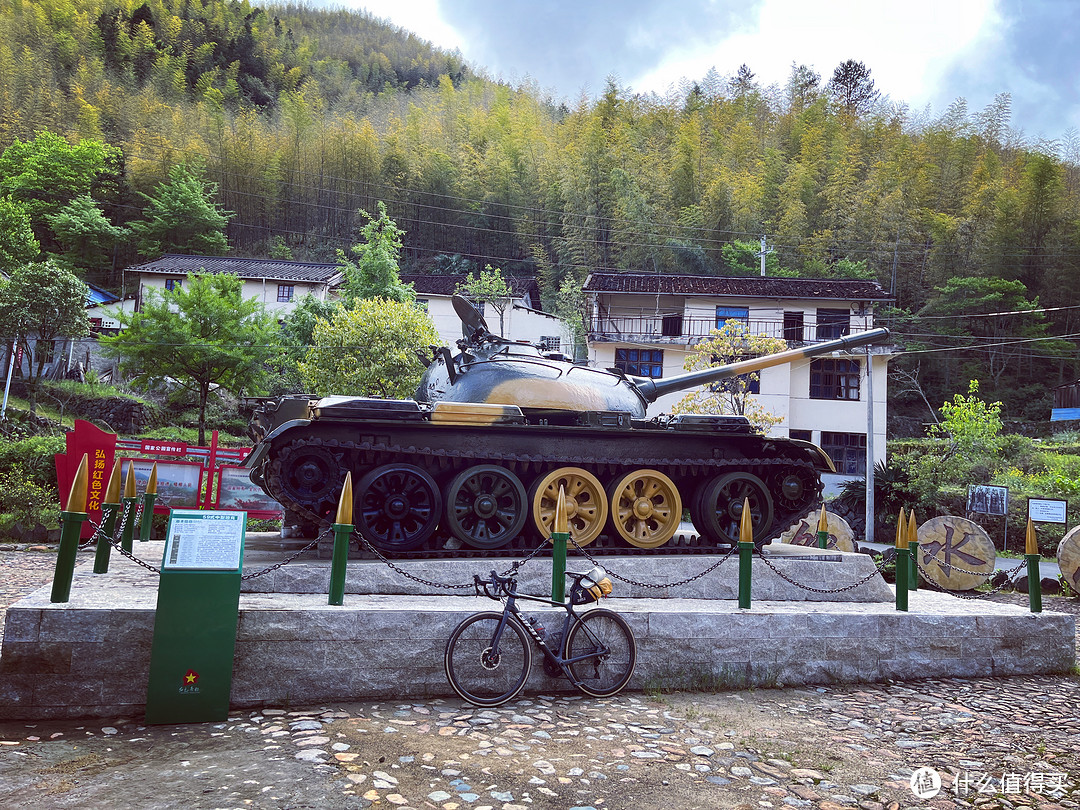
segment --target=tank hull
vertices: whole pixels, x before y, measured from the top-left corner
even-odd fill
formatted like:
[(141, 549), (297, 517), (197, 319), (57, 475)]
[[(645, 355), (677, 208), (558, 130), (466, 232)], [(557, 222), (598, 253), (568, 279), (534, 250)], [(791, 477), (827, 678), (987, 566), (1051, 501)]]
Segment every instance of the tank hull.
[(552, 424), (551, 413), (496, 406), (422, 405), (409, 401), (346, 399), (312, 403), (304, 419), (296, 401), (284, 409), (249, 461), (253, 480), (313, 530), (332, 522), (346, 472), (352, 472), (355, 492), (354, 519), (363, 537), (389, 557), (422, 549), (530, 547), (548, 531), (546, 490), (562, 483), (571, 493), (571, 535), (584, 545), (602, 538), (609, 545), (651, 548), (664, 544), (687, 508), (708, 546), (727, 546), (736, 542), (744, 497), (750, 498), (756, 543), (766, 542), (815, 505), (821, 495), (820, 473), (831, 466), (822, 452), (809, 443), (757, 436), (742, 419), (728, 417), (633, 420), (626, 413), (584, 412), (575, 415), (577, 424)]

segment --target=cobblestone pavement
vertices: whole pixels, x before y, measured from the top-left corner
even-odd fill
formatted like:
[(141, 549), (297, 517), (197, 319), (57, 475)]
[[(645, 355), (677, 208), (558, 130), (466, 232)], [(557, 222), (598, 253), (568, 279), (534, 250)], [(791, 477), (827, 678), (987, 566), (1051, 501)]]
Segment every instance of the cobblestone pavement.
[[(0, 807), (323, 808), (441, 808), (445, 810), (521, 810), (525, 808), (675, 808), (820, 808), (1038, 808), (1080, 807), (1080, 681), (1074, 677), (1022, 677), (693, 693), (634, 693), (593, 701), (573, 695), (529, 696), (497, 709), (479, 709), (455, 700), (369, 702), (317, 707), (287, 707), (235, 713), (221, 724), (144, 727), (135, 719), (0, 724)], [(0, 551), (0, 591), (5, 601), (51, 578), (51, 555)], [(1046, 598), (1045, 609), (1080, 613), (1077, 601)], [(917, 799), (911, 785), (916, 770), (916, 788), (933, 794), (935, 773), (944, 783), (938, 795)], [(994, 598), (1026, 604), (1026, 596), (1001, 595)]]

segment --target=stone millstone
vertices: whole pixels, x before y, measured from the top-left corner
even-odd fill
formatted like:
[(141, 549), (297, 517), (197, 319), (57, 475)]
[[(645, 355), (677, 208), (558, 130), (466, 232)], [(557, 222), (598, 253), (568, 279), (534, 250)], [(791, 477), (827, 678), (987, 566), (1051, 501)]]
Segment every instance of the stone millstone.
[(1069, 531), (1061, 540), (1057, 548), (1057, 558), (1059, 567), (1062, 576), (1074, 593), (1080, 593), (1080, 525)]
[(996, 559), (996, 549), (988, 534), (977, 524), (964, 518), (953, 516), (938, 516), (924, 523), (918, 528), (919, 558), (923, 576), (943, 588), (951, 590), (971, 590), (980, 585), (993, 575)]
[[(805, 517), (794, 524), (780, 536), (779, 542), (796, 545), (817, 547), (817, 528), (820, 517), (820, 510), (812, 511)], [(826, 511), (827, 526), (829, 536), (827, 548), (845, 552), (855, 552), (854, 534), (849, 524), (841, 516)]]

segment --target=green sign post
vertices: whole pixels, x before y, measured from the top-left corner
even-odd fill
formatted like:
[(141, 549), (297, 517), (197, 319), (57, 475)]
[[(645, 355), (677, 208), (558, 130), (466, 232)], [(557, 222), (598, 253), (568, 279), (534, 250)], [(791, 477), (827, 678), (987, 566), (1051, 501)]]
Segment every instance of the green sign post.
[(173, 510), (170, 516), (159, 585), (147, 696), (146, 721), (152, 724), (222, 721), (227, 720), (237, 626), (246, 512)]

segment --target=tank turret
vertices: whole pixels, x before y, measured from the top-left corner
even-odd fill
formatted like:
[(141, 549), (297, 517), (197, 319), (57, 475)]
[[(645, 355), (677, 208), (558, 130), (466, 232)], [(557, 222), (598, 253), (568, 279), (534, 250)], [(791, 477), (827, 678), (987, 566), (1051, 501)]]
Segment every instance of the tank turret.
[(814, 345), (663, 379), (643, 378), (574, 364), (566, 356), (492, 334), (477, 309), (457, 296), (453, 302), (465, 329), (456, 351), (435, 346), (413, 400), (341, 396), (317, 398), (301, 394), (278, 398), (256, 413), (251, 424), (257, 444), (245, 462), (253, 481), (284, 505), (288, 519), (314, 533), (331, 522), (347, 471), (354, 479), (354, 521), (363, 540), (384, 555), (447, 554), (463, 548), (486, 553), (524, 553), (550, 534), (559, 489), (566, 491), (571, 538), (580, 546), (595, 544), (594, 552), (648, 550), (664, 544), (675, 534), (688, 507), (700, 549), (737, 543), (744, 502), (749, 502), (755, 541), (764, 544), (816, 505), (822, 488), (820, 473), (834, 470), (828, 455), (807, 441), (761, 436), (740, 416), (700, 415), (646, 417), (647, 406), (661, 396), (759, 369), (886, 340), (889, 331), (876, 329)]
[(437, 348), (415, 394), (417, 401), (432, 403), (445, 401), (513, 405), (525, 410), (569, 411), (606, 411), (627, 413), (633, 418), (645, 418), (647, 406), (663, 395), (692, 388), (769, 367), (880, 342), (888, 337), (888, 329), (879, 328), (796, 349), (660, 379), (630, 376), (614, 369), (601, 370), (573, 364), (560, 355), (547, 354), (529, 342), (511, 341), (491, 333), (479, 312), (464, 298), (456, 295), (452, 301), (465, 327), (466, 336), (458, 342), (460, 352), (455, 356), (446, 348)]

